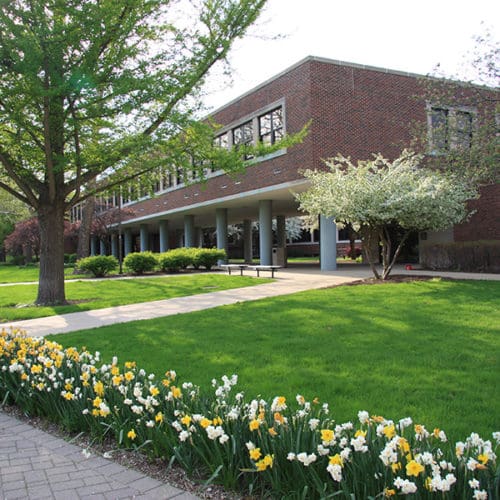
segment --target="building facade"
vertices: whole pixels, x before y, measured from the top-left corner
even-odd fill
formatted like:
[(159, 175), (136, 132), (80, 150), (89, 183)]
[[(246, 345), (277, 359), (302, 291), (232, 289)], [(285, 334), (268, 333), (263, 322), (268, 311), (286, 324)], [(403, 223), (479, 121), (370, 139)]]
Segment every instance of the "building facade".
[[(262, 264), (282, 263), (286, 247), (285, 224), (287, 218), (301, 215), (294, 194), (308, 188), (302, 170), (324, 168), (323, 159), (341, 154), (354, 160), (370, 158), (373, 153), (379, 153), (391, 159), (397, 157), (412, 139), (411, 123), (426, 124), (433, 134), (430, 138), (432, 152), (437, 153), (451, 144), (469, 142), (473, 133), (477, 110), (466, 107), (449, 108), (436, 106), (417, 96), (423, 95), (422, 76), (313, 57), (308, 57), (214, 112), (210, 117), (220, 125), (215, 142), (223, 148), (261, 141), (272, 144), (284, 135), (297, 133), (310, 121), (310, 132), (302, 143), (261, 158), (249, 159), (249, 165), (243, 173), (231, 176), (219, 171), (208, 170), (203, 185), (166, 170), (149, 192), (141, 193), (136, 185), (122, 188), (121, 205), (133, 210), (120, 221), (124, 237), (123, 252), (150, 250), (162, 252), (177, 246), (198, 246), (214, 243), (220, 248), (228, 248), (228, 226), (238, 224), (241, 228), (243, 243), (243, 256), (248, 262), (257, 257)], [(482, 197), (474, 202), (476, 213), (471, 221), (438, 235), (428, 234), (424, 242), (477, 239), (500, 239), (499, 206), (500, 200), (498, 184), (484, 188)], [(318, 241), (306, 242), (319, 246), (322, 269), (335, 269), (339, 234), (334, 221), (321, 217)], [(258, 222), (258, 244), (252, 236), (252, 222)], [(117, 238), (113, 235), (110, 250), (117, 254)], [(102, 201), (106, 206), (117, 205), (116, 197)], [(94, 241), (93, 253), (101, 251)]]

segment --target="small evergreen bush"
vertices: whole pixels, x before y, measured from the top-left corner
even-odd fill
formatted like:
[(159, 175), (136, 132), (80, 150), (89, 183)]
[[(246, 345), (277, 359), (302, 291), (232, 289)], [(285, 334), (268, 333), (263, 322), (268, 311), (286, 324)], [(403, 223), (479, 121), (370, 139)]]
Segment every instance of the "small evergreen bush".
[(183, 248), (176, 249), (170, 250), (160, 255), (159, 262), (160, 267), (163, 271), (176, 272), (187, 267), (192, 264), (192, 258), (186, 250), (190, 250)]
[(77, 255), (76, 253), (73, 253), (69, 254), (64, 254), (64, 263), (67, 264), (75, 264), (77, 260)]
[(79, 271), (86, 273), (90, 273), (96, 277), (102, 277), (118, 268), (118, 260), (113, 256), (108, 256), (101, 255), (97, 256), (92, 256), (81, 259), (77, 261), (76, 266)]
[(216, 265), (219, 260), (226, 260), (226, 253), (224, 249), (219, 249), (213, 248), (211, 249), (198, 249), (199, 251), (195, 257), (195, 268), (202, 266), (207, 270), (209, 270)]
[(129, 253), (125, 258), (123, 263), (126, 269), (136, 275), (141, 275), (146, 272), (151, 272), (156, 268), (158, 264), (158, 260), (155, 254), (151, 252), (147, 251), (145, 252), (141, 252)]

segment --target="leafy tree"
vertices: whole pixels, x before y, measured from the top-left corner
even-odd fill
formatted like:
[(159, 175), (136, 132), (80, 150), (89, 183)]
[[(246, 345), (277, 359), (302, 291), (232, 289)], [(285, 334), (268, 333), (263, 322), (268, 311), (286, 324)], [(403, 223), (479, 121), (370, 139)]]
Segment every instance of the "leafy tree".
[[(7, 252), (12, 255), (25, 255), (26, 263), (30, 262), (33, 256), (38, 260), (40, 253), (40, 247), (41, 241), (40, 234), (40, 230), (38, 218), (32, 216), (32, 218), (16, 223), (14, 229), (5, 239), (5, 247)], [(73, 224), (65, 219), (63, 232), (64, 242), (68, 241), (74, 243), (78, 229), (78, 224)]]
[[(311, 187), (303, 193), (296, 195), (300, 203), (300, 209), (314, 215), (322, 214), (351, 224), (363, 237), (365, 252), (375, 277), (384, 280), (388, 277), (407, 237), (414, 231), (441, 230), (464, 221), (469, 214), (466, 205), (467, 200), (477, 197), (477, 193), (463, 179), (421, 167), (422, 157), (410, 151), (403, 151), (399, 158), (391, 162), (379, 155), (372, 160), (360, 161), (355, 166), (348, 158), (338, 157), (325, 162), (331, 171), (306, 171), (305, 176), (311, 183)], [(382, 273), (377, 270), (370, 240), (374, 235), (381, 241)], [(390, 229), (395, 225), (402, 227), (402, 237), (397, 245), (392, 239)]]
[(7, 236), (14, 231), (15, 223), (28, 217), (29, 213), (28, 208), (16, 198), (5, 191), (0, 189), (0, 261), (4, 261), (5, 257), (4, 241)]
[(135, 212), (131, 208), (125, 207), (120, 209), (116, 208), (112, 208), (104, 211), (96, 211), (93, 216), (90, 231), (91, 235), (105, 241), (114, 233), (116, 233), (116, 226), (121, 218), (134, 216)]
[(68, 209), (100, 190), (104, 190), (163, 165), (187, 169), (187, 161), (200, 165), (208, 158), (223, 168), (241, 167), (242, 162), (212, 147), (211, 126), (193, 123), (191, 117), (196, 100), (191, 99), (213, 65), (225, 58), (234, 40), (241, 37), (258, 16), (267, 0), (196, 0), (178, 3), (167, 0), (116, 0), (105, 2), (90, 0), (13, 0), (0, 3), (0, 181), (0, 187), (34, 209), (40, 222), (40, 277), (37, 304), (64, 303), (64, 217)]

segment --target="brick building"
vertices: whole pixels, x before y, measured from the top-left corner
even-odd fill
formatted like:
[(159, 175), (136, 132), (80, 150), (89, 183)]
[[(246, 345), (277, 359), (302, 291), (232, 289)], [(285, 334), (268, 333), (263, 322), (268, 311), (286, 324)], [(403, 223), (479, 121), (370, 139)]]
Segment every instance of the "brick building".
[[(243, 255), (248, 262), (252, 257), (251, 222), (259, 221), (258, 244), (253, 253), (259, 255), (261, 264), (269, 264), (275, 259), (282, 260), (282, 248), (286, 247), (285, 218), (300, 215), (293, 193), (307, 189), (307, 184), (300, 172), (307, 168), (323, 168), (322, 159), (341, 154), (357, 159), (365, 159), (378, 152), (389, 158), (395, 158), (411, 140), (410, 123), (417, 121), (428, 124), (430, 132), (438, 125), (445, 125), (447, 136), (433, 136), (434, 147), (444, 147), (440, 142), (469, 141), (474, 128), (476, 110), (466, 107), (438, 107), (415, 96), (422, 95), (421, 77), (411, 74), (312, 57), (308, 57), (214, 112), (212, 118), (224, 127), (218, 131), (217, 144), (228, 147), (257, 140), (272, 143), (286, 133), (296, 133), (311, 120), (310, 133), (301, 144), (253, 161), (243, 174), (233, 177), (214, 170), (207, 173), (207, 182), (202, 185), (185, 183), (182, 178), (167, 172), (154, 188), (155, 196), (142, 197), (133, 186), (126, 188), (121, 204), (132, 208), (135, 213), (122, 221), (125, 254), (133, 250), (163, 251), (176, 246), (200, 246), (210, 227), (219, 248), (228, 247), (228, 225), (241, 224), (243, 236)], [(499, 186), (485, 187), (482, 198), (473, 202), (477, 211), (472, 221), (438, 235), (426, 234), (426, 242), (459, 240), (500, 239), (499, 207)], [(319, 234), (322, 269), (333, 269), (340, 235), (333, 221), (321, 217)], [(117, 240), (113, 238), (111, 249), (116, 254)], [(317, 242), (311, 241), (305, 245), (314, 248)]]

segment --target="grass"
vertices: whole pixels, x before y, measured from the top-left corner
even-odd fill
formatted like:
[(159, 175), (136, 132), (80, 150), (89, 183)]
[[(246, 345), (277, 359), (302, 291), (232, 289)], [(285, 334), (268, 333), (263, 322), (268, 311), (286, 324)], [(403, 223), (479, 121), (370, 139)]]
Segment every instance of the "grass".
[(211, 274), (193, 274), (176, 276), (148, 278), (128, 279), (86, 280), (66, 283), (66, 300), (76, 302), (69, 305), (49, 307), (38, 307), (33, 305), (37, 292), (37, 285), (13, 285), (0, 288), (0, 322), (5, 322), (102, 308), (121, 305), (165, 299), (255, 285), (261, 283), (269, 282), (269, 279)]
[(239, 387), (251, 397), (283, 395), (291, 400), (299, 392), (309, 399), (316, 397), (331, 404), (332, 415), (339, 421), (355, 418), (358, 410), (364, 409), (396, 420), (408, 416), (430, 428), (441, 427), (454, 439), (461, 439), (473, 431), (489, 437), (491, 432), (500, 430), (500, 399), (497, 392), (500, 375), (500, 314), (498, 306), (500, 283), (484, 281), (435, 281), (394, 284), (349, 286), (306, 292), (160, 319), (117, 325), (52, 337), (66, 346), (85, 346), (92, 351), (99, 350), (106, 360), (117, 354), (121, 361), (134, 360), (146, 370), (161, 375), (167, 369), (175, 369), (182, 379), (207, 386), (212, 378), (235, 373), (239, 375)]
[[(37, 265), (23, 266), (19, 266), (0, 264), (0, 283), (10, 283), (33, 282), (37, 282), (39, 277), (39, 269)], [(83, 275), (73, 275), (73, 267), (65, 267), (65, 279), (70, 279), (81, 278)]]

